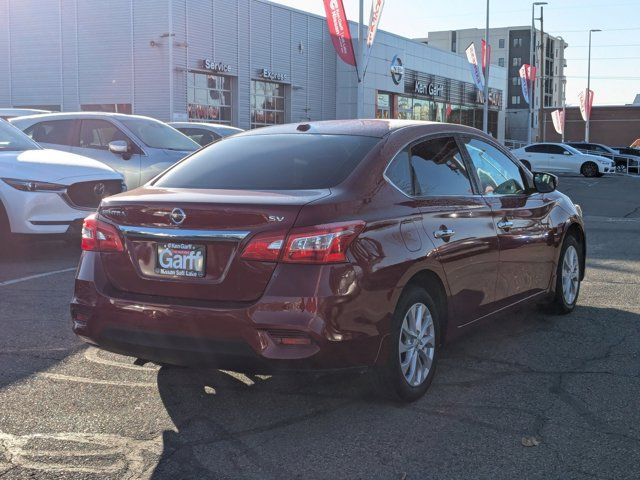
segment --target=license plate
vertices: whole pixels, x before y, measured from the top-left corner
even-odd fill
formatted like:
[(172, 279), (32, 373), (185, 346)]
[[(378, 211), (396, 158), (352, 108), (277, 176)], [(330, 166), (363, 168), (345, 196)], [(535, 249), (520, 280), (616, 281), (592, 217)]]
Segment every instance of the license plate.
[(197, 245), (177, 243), (163, 243), (157, 245), (155, 273), (160, 275), (184, 277), (195, 277), (200, 278), (205, 276), (206, 255), (206, 247), (201, 245)]

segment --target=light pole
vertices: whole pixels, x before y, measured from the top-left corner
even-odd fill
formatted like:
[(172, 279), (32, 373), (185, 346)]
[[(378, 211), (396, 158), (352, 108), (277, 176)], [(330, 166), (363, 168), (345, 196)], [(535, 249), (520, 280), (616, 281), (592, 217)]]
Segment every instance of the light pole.
[(603, 30), (597, 29), (590, 29), (589, 32), (588, 64), (587, 88), (584, 99), (585, 105), (585, 111), (588, 112), (585, 127), (585, 142), (589, 142), (590, 132), (590, 111), (589, 107), (590, 101), (590, 83), (591, 61), (591, 55), (592, 33), (595, 32), (600, 32)]
[(489, 133), (488, 123), (489, 103), (489, 72), (490, 68), (489, 49), (489, 22), (490, 4), (490, 0), (487, 0), (486, 5), (486, 17), (485, 40), (485, 54), (486, 64), (484, 73), (485, 77), (484, 90), (483, 94), (484, 98), (483, 115), (483, 130), (485, 133)]
[[(532, 134), (534, 114), (534, 109), (535, 87), (535, 77), (530, 85), (529, 100), (529, 125), (527, 138), (529, 145), (532, 141)], [(535, 21), (535, 6), (547, 5), (549, 2), (532, 2), (532, 14), (530, 38), (530, 54), (529, 65), (533, 66), (534, 61)]]

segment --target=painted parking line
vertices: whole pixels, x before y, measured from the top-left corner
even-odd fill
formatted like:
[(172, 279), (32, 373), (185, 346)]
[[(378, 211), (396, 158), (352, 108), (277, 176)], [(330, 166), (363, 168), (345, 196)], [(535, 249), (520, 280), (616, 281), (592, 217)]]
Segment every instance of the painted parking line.
[(0, 282), (0, 287), (11, 285), (31, 280), (45, 277), (57, 274), (70, 272), (76, 270), (76, 266), (71, 268), (63, 269), (32, 275), (15, 279), (8, 280), (6, 281)]

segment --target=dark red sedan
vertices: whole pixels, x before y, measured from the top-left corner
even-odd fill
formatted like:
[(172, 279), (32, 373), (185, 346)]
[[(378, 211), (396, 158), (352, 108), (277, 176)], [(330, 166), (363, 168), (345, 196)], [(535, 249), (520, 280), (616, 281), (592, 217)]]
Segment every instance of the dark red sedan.
[(164, 364), (203, 365), (253, 372), (354, 367), (371, 367), (382, 388), (407, 401), (419, 398), (431, 383), (442, 344), (483, 319), (528, 301), (551, 303), (561, 314), (574, 309), (584, 273), (585, 235), (580, 209), (556, 189), (555, 176), (529, 172), (498, 143), (477, 130), (459, 125), (387, 120), (347, 120), (285, 125), (260, 129), (221, 140), (181, 161), (144, 187), (104, 200), (97, 214), (85, 219), (81, 256), (71, 308), (74, 332), (90, 343), (107, 350)]

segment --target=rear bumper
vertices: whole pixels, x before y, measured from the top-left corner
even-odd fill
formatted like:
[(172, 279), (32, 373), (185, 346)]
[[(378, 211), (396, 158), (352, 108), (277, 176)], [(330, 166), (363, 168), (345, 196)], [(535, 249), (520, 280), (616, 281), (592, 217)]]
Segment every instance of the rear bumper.
[[(224, 369), (265, 373), (283, 370), (331, 369), (366, 367), (376, 363), (382, 339), (390, 323), (391, 313), (379, 303), (384, 295), (364, 294), (348, 287), (345, 294), (331, 290), (331, 284), (336, 285), (335, 277), (351, 266), (314, 267), (306, 270), (307, 285), (289, 281), (286, 274), (274, 275), (262, 298), (254, 303), (238, 305), (208, 304), (203, 302), (135, 295), (114, 291), (103, 277), (99, 256), (91, 252), (83, 252), (76, 280), (75, 294), (70, 306), (74, 332), (87, 342), (106, 350), (155, 362), (180, 365), (211, 366)], [(303, 295), (288, 294), (294, 288)], [(307, 290), (316, 295), (305, 296)]]

